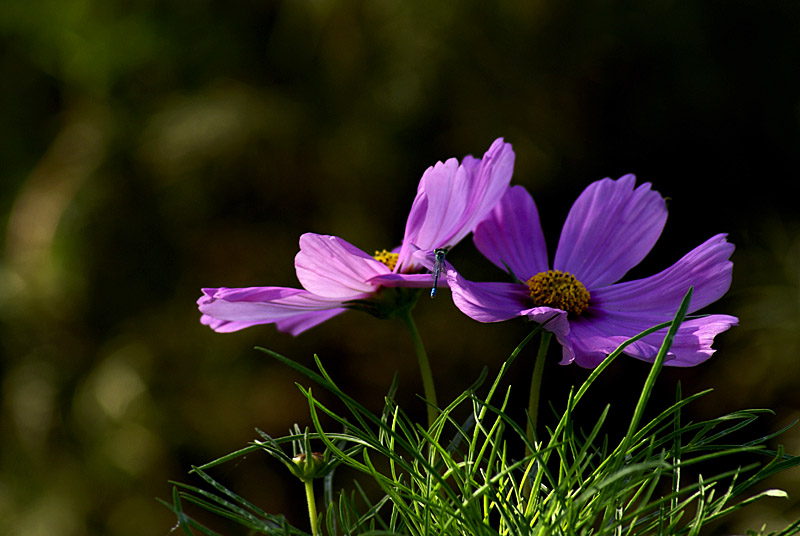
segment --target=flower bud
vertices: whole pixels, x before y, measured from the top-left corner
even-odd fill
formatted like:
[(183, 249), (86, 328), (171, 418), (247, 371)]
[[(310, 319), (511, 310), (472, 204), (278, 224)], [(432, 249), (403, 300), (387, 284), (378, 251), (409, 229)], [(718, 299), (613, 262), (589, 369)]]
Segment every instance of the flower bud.
[(304, 481), (306, 481), (315, 477), (318, 470), (324, 465), (325, 461), (323, 455), (318, 452), (312, 452), (309, 458), (304, 452), (297, 455), (292, 459), (292, 461), (298, 469), (294, 472), (297, 477)]

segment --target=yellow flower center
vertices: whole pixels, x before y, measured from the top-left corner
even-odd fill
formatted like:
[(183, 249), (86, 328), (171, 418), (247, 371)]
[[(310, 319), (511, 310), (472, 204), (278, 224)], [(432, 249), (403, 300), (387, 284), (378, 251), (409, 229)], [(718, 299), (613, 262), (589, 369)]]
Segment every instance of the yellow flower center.
[(590, 294), (582, 283), (569, 273), (556, 270), (550, 270), (535, 275), (527, 281), (531, 297), (536, 306), (546, 306), (556, 308), (579, 316), (588, 306)]
[(380, 251), (376, 250), (373, 258), (386, 265), (390, 270), (394, 271), (399, 257), (399, 253), (394, 253), (384, 249)]

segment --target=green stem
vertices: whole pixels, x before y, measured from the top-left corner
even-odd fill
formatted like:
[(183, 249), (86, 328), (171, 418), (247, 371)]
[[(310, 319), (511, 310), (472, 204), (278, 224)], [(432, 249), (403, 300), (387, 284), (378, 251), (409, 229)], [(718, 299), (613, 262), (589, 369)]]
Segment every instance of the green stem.
[(417, 355), (420, 371), (422, 378), (425, 397), (427, 404), (427, 408), (428, 426), (431, 427), (437, 416), (436, 409), (438, 405), (437, 400), (433, 377), (428, 358), (421, 338), (411, 315), (410, 308), (405, 310), (399, 315), (407, 327), (411, 335), (415, 351)]
[(539, 402), (543, 373), (545, 365), (547, 352), (552, 335), (550, 331), (543, 330), (532, 376), (529, 398), (528, 412), (527, 437), (532, 445), (533, 444), (538, 417)]
[(313, 478), (309, 478), (304, 481), (309, 515), (309, 519), (313, 536), (319, 536), (317, 513), (313, 487)]

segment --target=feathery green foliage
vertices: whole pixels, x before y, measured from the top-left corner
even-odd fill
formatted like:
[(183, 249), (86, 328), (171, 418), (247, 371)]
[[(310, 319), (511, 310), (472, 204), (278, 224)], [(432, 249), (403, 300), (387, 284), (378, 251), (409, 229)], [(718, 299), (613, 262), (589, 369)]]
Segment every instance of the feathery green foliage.
[[(276, 439), (264, 433), (248, 447), (194, 469), (215, 491), (177, 483), (171, 507), (184, 534), (216, 534), (187, 515), (182, 502), (192, 503), (249, 529), (253, 534), (434, 535), (695, 535), (714, 522), (765, 497), (786, 497), (782, 490), (756, 488), (769, 477), (800, 464), (800, 458), (765, 446), (786, 429), (739, 444), (725, 442), (768, 410), (743, 410), (700, 422), (683, 422), (682, 409), (710, 391), (683, 397), (679, 384), (674, 403), (646, 422), (643, 413), (675, 332), (685, 316), (690, 292), (672, 322), (660, 325), (624, 343), (603, 362), (576, 391), (570, 392), (557, 425), (531, 440), (522, 426), (507, 414), (510, 390), (502, 385), (508, 367), (540, 328), (533, 331), (508, 358), (484, 395), (478, 395), (486, 380), (486, 373), (447, 406), (436, 409), (436, 417), (430, 428), (413, 421), (395, 402), (396, 379), (387, 394), (382, 412), (378, 416), (341, 390), (315, 355), (316, 371), (268, 350), (262, 351), (309, 378), (316, 385), (336, 395), (348, 413), (338, 413), (316, 398), (311, 388), (297, 385), (307, 400), (313, 430), (295, 428), (290, 434)], [(292, 526), (281, 516), (270, 515), (215, 481), (206, 470), (256, 451), (265, 451), (312, 487), (315, 480), (323, 480), (325, 489), (321, 510), (310, 518), (317, 524), (310, 532)], [(608, 406), (588, 428), (573, 419), (575, 407), (602, 372), (635, 340), (669, 325), (668, 333), (642, 390), (625, 435), (617, 441), (602, 432), (611, 410)], [(341, 464), (363, 476), (348, 490), (333, 494), (335, 471)], [(313, 474), (300, 474), (295, 457), (312, 452), (312, 444), (322, 447)], [(706, 469), (746, 456), (754, 460), (746, 466), (731, 464), (727, 471), (706, 473)], [(777, 535), (800, 534), (800, 523), (793, 523)], [(335, 422), (336, 432), (322, 422)]]

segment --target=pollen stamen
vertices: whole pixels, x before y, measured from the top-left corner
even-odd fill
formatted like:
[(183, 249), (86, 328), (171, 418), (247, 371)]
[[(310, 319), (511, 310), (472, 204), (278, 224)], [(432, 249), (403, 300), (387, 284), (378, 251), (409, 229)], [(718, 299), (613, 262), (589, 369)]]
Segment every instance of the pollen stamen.
[(531, 297), (536, 306), (545, 306), (557, 308), (572, 314), (579, 315), (587, 308), (590, 298), (590, 294), (583, 284), (568, 272), (562, 272), (558, 270), (550, 270), (535, 275), (527, 281)]
[(399, 257), (399, 254), (384, 249), (380, 251), (376, 250), (373, 256), (376, 260), (386, 265), (390, 270), (394, 271)]

